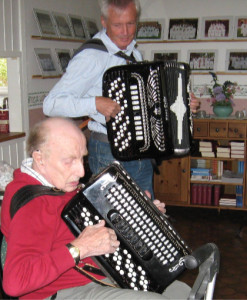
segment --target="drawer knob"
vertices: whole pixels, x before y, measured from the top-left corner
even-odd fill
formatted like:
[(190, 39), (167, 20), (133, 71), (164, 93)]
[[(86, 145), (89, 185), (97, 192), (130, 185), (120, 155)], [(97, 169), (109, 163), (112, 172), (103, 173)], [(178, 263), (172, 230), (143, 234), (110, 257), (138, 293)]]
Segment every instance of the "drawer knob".
[(238, 129), (236, 128), (234, 128), (234, 133), (238, 133)]
[(201, 128), (199, 127), (197, 127), (196, 131), (197, 129), (197, 132), (200, 132)]
[(221, 130), (219, 128), (215, 128), (215, 130), (217, 133)]

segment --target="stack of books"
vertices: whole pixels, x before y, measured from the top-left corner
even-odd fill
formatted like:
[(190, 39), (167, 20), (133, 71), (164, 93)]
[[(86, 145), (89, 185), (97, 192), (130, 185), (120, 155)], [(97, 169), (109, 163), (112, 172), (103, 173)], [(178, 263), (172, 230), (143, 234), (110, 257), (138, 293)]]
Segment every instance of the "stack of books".
[(236, 173), (232, 171), (228, 170), (224, 170), (221, 178), (222, 182), (230, 183), (234, 183), (241, 184), (243, 183), (243, 174), (239, 173)]
[(231, 195), (224, 194), (226, 195), (222, 195), (220, 198), (219, 203), (220, 206), (232, 206), (236, 207), (236, 196), (234, 195), (229, 194)]
[(231, 151), (231, 158), (244, 158), (245, 147), (244, 146), (244, 142), (231, 141), (230, 143)]
[(230, 158), (230, 149), (231, 151), (230, 147), (227, 147), (217, 146), (216, 151), (216, 157), (225, 158)]
[(211, 141), (199, 141), (199, 152), (200, 152), (202, 157), (215, 157), (215, 154), (213, 150), (213, 146)]
[(210, 180), (212, 179), (211, 170), (212, 169), (204, 168), (191, 168), (191, 180)]

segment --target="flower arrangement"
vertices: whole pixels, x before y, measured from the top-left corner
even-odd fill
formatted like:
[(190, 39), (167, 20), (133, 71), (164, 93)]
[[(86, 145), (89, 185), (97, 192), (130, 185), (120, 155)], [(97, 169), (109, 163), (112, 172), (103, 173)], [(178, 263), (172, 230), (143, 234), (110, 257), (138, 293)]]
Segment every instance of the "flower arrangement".
[(212, 72), (208, 72), (212, 75), (213, 81), (213, 86), (212, 88), (208, 88), (208, 91), (211, 97), (212, 98), (208, 100), (211, 101), (211, 106), (215, 107), (216, 106), (232, 106), (233, 104), (233, 97), (236, 92), (237, 88), (237, 82), (225, 81), (222, 85), (218, 83), (218, 79), (216, 74)]

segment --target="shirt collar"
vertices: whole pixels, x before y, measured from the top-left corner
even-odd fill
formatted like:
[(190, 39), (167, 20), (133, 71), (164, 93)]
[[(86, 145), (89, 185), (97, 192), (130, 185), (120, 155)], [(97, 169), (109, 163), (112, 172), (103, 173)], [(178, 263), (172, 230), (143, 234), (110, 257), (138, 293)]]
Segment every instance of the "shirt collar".
[(136, 44), (136, 41), (134, 40), (129, 44), (125, 50), (121, 50), (121, 49), (117, 47), (115, 43), (113, 43), (106, 33), (106, 29), (104, 27), (100, 32), (95, 35), (95, 38), (99, 38), (102, 40), (106, 47), (109, 53), (114, 54), (115, 54), (120, 51), (124, 52), (127, 55), (131, 55), (131, 54), (135, 48)]
[(33, 162), (33, 158), (27, 158), (22, 161), (21, 168), (20, 168), (22, 173), (25, 173), (34, 178), (38, 180), (42, 185), (46, 186), (53, 187), (44, 177), (34, 170), (33, 170), (32, 166)]

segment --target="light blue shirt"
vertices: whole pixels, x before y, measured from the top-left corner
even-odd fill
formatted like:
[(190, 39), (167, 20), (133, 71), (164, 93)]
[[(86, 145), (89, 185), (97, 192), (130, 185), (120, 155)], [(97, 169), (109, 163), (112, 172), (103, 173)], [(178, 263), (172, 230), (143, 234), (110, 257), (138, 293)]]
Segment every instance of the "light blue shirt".
[[(93, 49), (86, 49), (77, 54), (70, 62), (65, 73), (62, 77), (52, 89), (44, 100), (43, 107), (44, 114), (48, 116), (62, 116), (74, 118), (76, 117), (87, 116), (94, 120), (89, 122), (88, 127), (90, 130), (98, 132), (106, 133), (106, 128), (100, 124), (105, 124), (105, 116), (100, 113), (96, 110), (95, 97), (98, 96), (102, 96), (102, 78), (105, 71), (111, 67), (119, 65), (126, 65), (126, 60), (115, 55), (120, 50), (110, 39), (107, 35), (105, 29), (103, 29), (93, 37), (101, 39), (107, 48), (108, 52), (101, 51)], [(136, 42), (133, 40), (123, 52), (129, 56), (132, 52), (137, 62), (142, 60), (141, 54), (135, 47)]]

